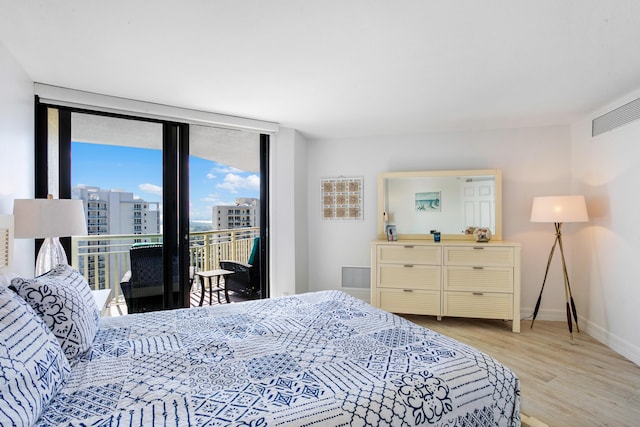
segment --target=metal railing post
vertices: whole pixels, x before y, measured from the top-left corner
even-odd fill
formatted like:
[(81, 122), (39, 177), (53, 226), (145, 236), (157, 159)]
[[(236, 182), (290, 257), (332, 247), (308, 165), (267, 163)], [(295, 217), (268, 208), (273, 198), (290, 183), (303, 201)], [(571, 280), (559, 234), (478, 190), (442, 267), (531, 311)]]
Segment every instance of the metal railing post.
[(71, 264), (75, 269), (79, 270), (79, 258), (78, 243), (79, 245), (78, 237), (71, 237), (71, 258), (72, 264)]
[(231, 234), (231, 243), (230, 241), (231, 249), (231, 259), (236, 260), (237, 255), (236, 242), (236, 233), (234, 230)]
[(210, 237), (207, 233), (204, 237), (204, 270), (211, 270), (211, 263), (210, 259), (211, 245)]

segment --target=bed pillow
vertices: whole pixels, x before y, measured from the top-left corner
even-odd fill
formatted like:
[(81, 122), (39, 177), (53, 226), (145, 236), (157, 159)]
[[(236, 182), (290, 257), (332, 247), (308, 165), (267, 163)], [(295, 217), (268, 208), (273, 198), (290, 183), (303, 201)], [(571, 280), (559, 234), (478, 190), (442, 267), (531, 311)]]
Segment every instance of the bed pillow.
[(50, 271), (33, 279), (16, 278), (12, 280), (11, 287), (30, 304), (34, 310), (51, 330), (58, 340), (66, 357), (73, 366), (80, 357), (90, 350), (96, 333), (99, 316), (99, 310), (89, 287), (83, 276), (71, 266), (60, 264)]
[(8, 287), (13, 279), (20, 276), (10, 271), (8, 267), (0, 267), (0, 286)]
[(0, 426), (23, 425), (33, 425), (70, 373), (70, 367), (57, 340), (42, 320), (22, 298), (4, 286), (0, 286)]

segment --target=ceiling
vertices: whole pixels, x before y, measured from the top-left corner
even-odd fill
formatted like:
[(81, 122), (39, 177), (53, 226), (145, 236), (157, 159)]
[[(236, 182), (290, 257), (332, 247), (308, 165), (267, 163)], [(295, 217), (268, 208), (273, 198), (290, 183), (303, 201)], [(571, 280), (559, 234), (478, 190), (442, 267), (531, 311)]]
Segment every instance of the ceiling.
[[(260, 138), (258, 133), (233, 129), (191, 124), (189, 128), (189, 154), (204, 159), (210, 160), (248, 172), (260, 172)], [(106, 116), (80, 113), (73, 113), (71, 117), (72, 123), (72, 141), (87, 143), (154, 149), (162, 149), (163, 140), (162, 136), (163, 130), (161, 123), (126, 119)]]
[(275, 122), (298, 130), (311, 139), (361, 137), (442, 131), (568, 124), (580, 116), (640, 87), (640, 2), (635, 0), (349, 0), (225, 0), (114, 0), (101, 2), (81, 0), (0, 0), (0, 40), (35, 82), (134, 99)]

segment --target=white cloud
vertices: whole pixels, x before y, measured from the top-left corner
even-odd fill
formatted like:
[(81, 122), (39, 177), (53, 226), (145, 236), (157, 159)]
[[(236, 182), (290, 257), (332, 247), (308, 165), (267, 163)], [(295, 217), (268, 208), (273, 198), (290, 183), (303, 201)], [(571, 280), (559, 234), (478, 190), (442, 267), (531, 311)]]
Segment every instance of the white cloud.
[(210, 170), (207, 174), (206, 177), (209, 179), (215, 179), (218, 175), (219, 174), (224, 174), (232, 173), (236, 174), (245, 172), (241, 170), (240, 169), (229, 166), (223, 165), (218, 165)]
[(208, 203), (210, 203), (213, 205), (218, 205), (223, 204), (222, 200), (221, 200), (219, 195), (214, 193), (215, 194), (210, 194), (202, 198), (200, 198), (200, 201)]
[(158, 195), (162, 195), (162, 187), (160, 186), (148, 183), (143, 183), (138, 186), (138, 190), (148, 193)]
[(239, 189), (255, 190), (259, 190), (260, 186), (260, 179), (258, 175), (250, 175), (246, 177), (241, 176), (233, 173), (228, 173), (225, 177), (223, 183), (217, 184), (217, 187), (225, 189), (233, 193), (237, 193)]
[(237, 168), (230, 166), (225, 166), (219, 165), (221, 166), (217, 166), (211, 170), (220, 173), (242, 173), (243, 171)]

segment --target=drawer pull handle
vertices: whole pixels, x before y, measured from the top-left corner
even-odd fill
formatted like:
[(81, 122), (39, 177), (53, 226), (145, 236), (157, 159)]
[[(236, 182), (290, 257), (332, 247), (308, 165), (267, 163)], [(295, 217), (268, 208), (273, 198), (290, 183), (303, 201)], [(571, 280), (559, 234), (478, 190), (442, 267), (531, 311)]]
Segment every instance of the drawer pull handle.
[(483, 294), (483, 292), (473, 292), (473, 295), (480, 296), (484, 295)]
[(482, 270), (485, 268), (481, 266), (474, 266), (473, 269), (478, 270)]
[(409, 268), (411, 268), (415, 266), (411, 264), (410, 264), (404, 264), (404, 267)]
[(403, 289), (403, 292), (413, 292), (413, 290), (411, 289)]
[(486, 248), (482, 247), (473, 247), (474, 250), (483, 250)]
[(405, 245), (402, 247), (409, 249), (415, 248), (414, 247), (414, 245)]

